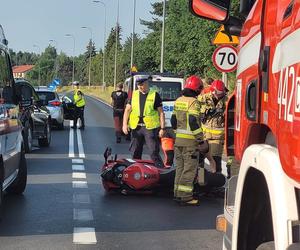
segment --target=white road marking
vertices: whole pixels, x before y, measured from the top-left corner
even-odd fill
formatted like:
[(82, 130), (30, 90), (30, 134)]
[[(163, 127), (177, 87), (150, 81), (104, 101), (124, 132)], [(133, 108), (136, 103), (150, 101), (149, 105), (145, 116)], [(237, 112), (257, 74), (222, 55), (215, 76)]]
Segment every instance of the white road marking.
[(95, 228), (80, 227), (76, 227), (74, 228), (73, 237), (73, 243), (78, 244), (95, 244), (97, 243), (95, 231)]
[(72, 165), (72, 170), (75, 171), (84, 171), (85, 169), (84, 165)]
[(70, 121), (70, 125), (69, 140), (69, 158), (71, 158), (75, 156), (74, 153), (74, 131), (71, 127), (73, 126), (73, 121)]
[(87, 181), (72, 181), (73, 188), (88, 188)]
[(83, 164), (83, 159), (72, 159), (72, 163), (77, 164)]
[(73, 211), (73, 219), (79, 221), (92, 221), (93, 219), (93, 214), (91, 209), (80, 209), (74, 208)]
[(72, 178), (75, 179), (86, 179), (86, 173), (74, 172), (72, 174)]
[(73, 194), (73, 203), (89, 204), (90, 202), (90, 196), (87, 194)]
[(81, 134), (81, 132), (78, 128), (77, 131), (77, 138), (79, 153), (79, 157), (81, 158), (85, 158), (85, 155), (83, 145)]

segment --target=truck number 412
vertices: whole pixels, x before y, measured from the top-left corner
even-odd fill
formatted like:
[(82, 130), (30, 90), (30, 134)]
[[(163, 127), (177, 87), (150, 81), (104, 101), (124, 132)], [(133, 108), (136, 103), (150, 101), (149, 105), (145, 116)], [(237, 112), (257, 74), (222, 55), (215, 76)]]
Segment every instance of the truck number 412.
[[(279, 105), (279, 119), (283, 119), (289, 122), (293, 122), (294, 117), (292, 112), (299, 113), (300, 111), (300, 77), (297, 77), (295, 72), (295, 68), (293, 67), (288, 67), (286, 68), (281, 70), (280, 72), (280, 76), (278, 90), (278, 96), (277, 101)], [(293, 100), (294, 102), (294, 110), (293, 107)]]

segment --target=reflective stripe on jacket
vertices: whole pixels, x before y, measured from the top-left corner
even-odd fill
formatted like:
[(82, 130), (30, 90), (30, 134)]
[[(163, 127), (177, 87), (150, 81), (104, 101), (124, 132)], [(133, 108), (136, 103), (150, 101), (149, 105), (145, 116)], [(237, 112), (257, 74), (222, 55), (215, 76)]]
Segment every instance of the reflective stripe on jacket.
[[(154, 109), (154, 107), (156, 92), (151, 90), (148, 93), (145, 104), (143, 114), (143, 120), (147, 129), (152, 129), (160, 127), (160, 122), (159, 113), (158, 111)], [(131, 103), (132, 109), (129, 118), (129, 127), (134, 130), (137, 126), (140, 119), (140, 100), (139, 96), (140, 94), (139, 90), (135, 90), (132, 95), (132, 98)]]
[[(83, 92), (78, 89), (79, 90), (75, 90), (74, 93), (74, 102), (76, 106), (77, 107), (81, 107), (85, 106), (85, 100), (83, 95), (82, 93)], [(77, 93), (80, 91), (81, 93), (81, 94)]]
[(212, 93), (209, 93), (199, 96), (198, 100), (200, 101), (201, 105), (201, 113), (204, 118), (202, 127), (204, 133), (205, 139), (218, 140), (224, 140), (225, 138), (225, 129), (224, 131), (225, 123), (225, 110), (226, 106), (227, 96), (225, 96), (216, 102)]
[[(200, 104), (198, 100), (196, 98), (192, 97), (181, 96), (175, 101), (174, 108), (174, 113), (176, 117), (177, 123), (176, 136), (176, 140), (175, 144), (178, 146), (190, 145), (189, 144), (195, 142), (193, 143), (197, 144), (196, 140), (199, 136), (202, 137), (202, 130), (200, 120)], [(189, 120), (189, 116), (193, 115), (197, 120), (198, 126), (199, 124), (198, 129), (192, 131), (190, 127)]]

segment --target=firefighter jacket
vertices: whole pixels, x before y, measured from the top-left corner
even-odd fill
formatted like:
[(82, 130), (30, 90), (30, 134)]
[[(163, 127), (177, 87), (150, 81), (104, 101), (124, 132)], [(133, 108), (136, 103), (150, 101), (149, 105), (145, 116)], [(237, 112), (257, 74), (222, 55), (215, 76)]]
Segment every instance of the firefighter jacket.
[(210, 140), (224, 140), (225, 138), (225, 129), (224, 131), (225, 123), (225, 112), (227, 97), (226, 95), (222, 98), (218, 100), (214, 97), (212, 93), (206, 93), (208, 94), (200, 95), (198, 98), (199, 102), (200, 100), (201, 108), (202, 126), (205, 139)]
[(82, 91), (81, 91), (78, 89), (77, 88), (74, 92), (74, 103), (76, 106), (77, 107), (84, 107), (85, 105), (85, 101)]
[[(154, 109), (154, 107), (156, 92), (151, 90), (148, 93), (145, 104), (143, 114), (143, 120), (147, 129), (154, 129), (160, 127), (160, 119), (158, 111)], [(135, 90), (132, 95), (131, 106), (132, 106), (132, 110), (129, 117), (129, 127), (132, 129), (136, 129), (137, 126), (140, 119), (140, 109), (139, 94), (140, 94), (139, 90)]]
[(175, 102), (174, 107), (174, 111), (171, 118), (172, 128), (176, 131), (176, 135), (175, 146), (188, 146), (192, 147), (194, 146), (198, 146), (199, 142), (203, 140), (203, 136), (200, 119), (200, 104), (196, 97), (192, 97), (180, 96)]

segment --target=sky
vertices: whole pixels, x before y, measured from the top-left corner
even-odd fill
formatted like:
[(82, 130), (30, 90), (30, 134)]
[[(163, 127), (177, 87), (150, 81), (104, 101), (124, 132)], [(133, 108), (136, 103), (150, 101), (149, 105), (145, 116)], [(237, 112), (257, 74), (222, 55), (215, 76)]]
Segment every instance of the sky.
[[(46, 47), (50, 44), (58, 48), (58, 52), (63, 51), (69, 56), (73, 55), (73, 38), (64, 36), (71, 33), (75, 38), (75, 55), (84, 53), (91, 35), (90, 30), (80, 28), (83, 26), (90, 27), (97, 50), (103, 47), (104, 29), (104, 9), (103, 5), (95, 3), (91, 0), (0, 0), (1, 6), (0, 24), (3, 26), (6, 37), (9, 42), (9, 47), (16, 51), (24, 51), (40, 53), (39, 48), (43, 52)], [(122, 28), (122, 36), (123, 42), (132, 33), (133, 17), (133, 0), (120, 0), (120, 17), (119, 22)], [(145, 27), (140, 24), (139, 19), (150, 20), (152, 17), (150, 13), (152, 9), (150, 4), (158, 0), (136, 0), (136, 33), (142, 35)], [(106, 4), (107, 14), (107, 22), (106, 35), (108, 36), (112, 27), (116, 26), (117, 6), (118, 0), (101, 0)], [(49, 40), (55, 40), (55, 42), (49, 42)], [(37, 45), (37, 47), (32, 46)]]

